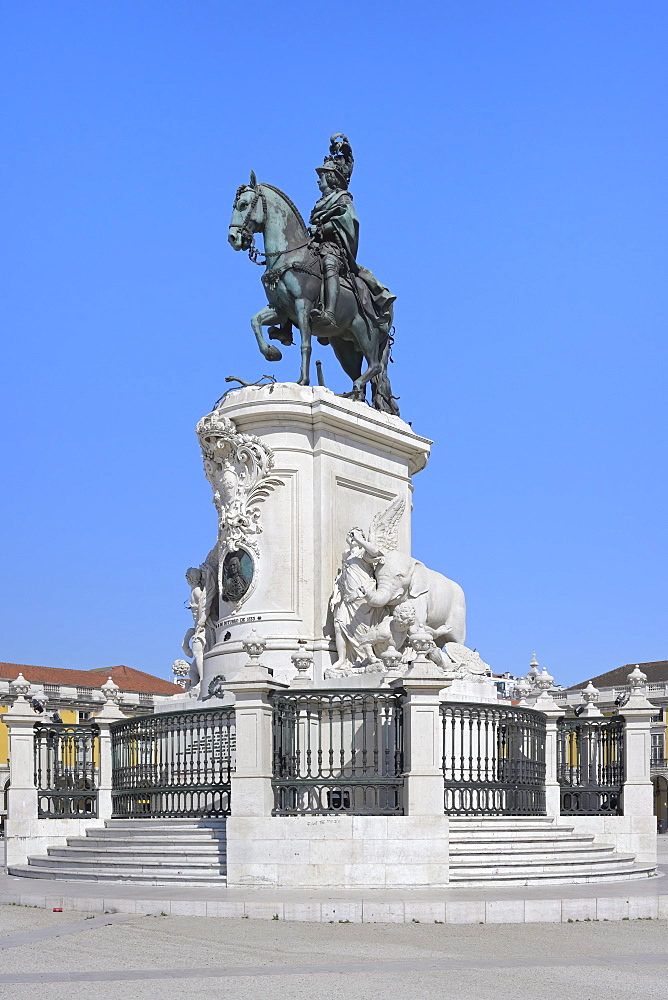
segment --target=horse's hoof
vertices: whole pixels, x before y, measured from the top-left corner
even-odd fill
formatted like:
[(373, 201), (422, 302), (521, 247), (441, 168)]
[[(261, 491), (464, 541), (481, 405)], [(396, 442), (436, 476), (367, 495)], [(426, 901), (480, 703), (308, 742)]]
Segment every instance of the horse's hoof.
[(304, 386), (308, 386), (310, 385), (310, 381), (309, 377), (304, 379), (300, 378), (297, 382), (296, 384)]
[(280, 350), (273, 345), (268, 345), (267, 349), (263, 353), (267, 361), (276, 362), (282, 360), (282, 354)]

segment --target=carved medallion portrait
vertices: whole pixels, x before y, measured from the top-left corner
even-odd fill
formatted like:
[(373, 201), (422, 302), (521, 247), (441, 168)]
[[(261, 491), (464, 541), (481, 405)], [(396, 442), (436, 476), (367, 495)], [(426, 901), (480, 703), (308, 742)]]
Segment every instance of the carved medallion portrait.
[(228, 552), (223, 561), (222, 582), (222, 601), (233, 604), (239, 602), (247, 592), (252, 582), (254, 569), (253, 561), (249, 553), (242, 548)]

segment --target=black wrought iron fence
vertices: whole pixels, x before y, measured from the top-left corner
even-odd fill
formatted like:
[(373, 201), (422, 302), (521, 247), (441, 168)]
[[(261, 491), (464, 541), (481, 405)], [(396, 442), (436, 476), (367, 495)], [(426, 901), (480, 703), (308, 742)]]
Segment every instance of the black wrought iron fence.
[(156, 817), (214, 817), (230, 815), (230, 777), (235, 765), (234, 708), (217, 707), (143, 716), (114, 723), (111, 728), (113, 772), (112, 781), (113, 816), (119, 818)]
[(360, 689), (352, 691), (293, 691), (273, 695), (273, 767), (274, 815), (301, 815), (308, 814), (401, 815), (403, 811), (403, 753), (401, 696), (393, 692)]
[(624, 753), (624, 721), (623, 717), (603, 718), (594, 719), (564, 718), (558, 719), (557, 736), (557, 776), (561, 789), (561, 815), (623, 815)]
[(34, 727), (34, 777), (38, 800), (38, 816), (42, 818), (93, 818), (97, 816), (99, 731), (96, 724), (70, 725), (66, 724), (37, 722)]
[(444, 787), (444, 812), (451, 815), (545, 815), (545, 716), (537, 711), (506, 706), (444, 703), (441, 707)]

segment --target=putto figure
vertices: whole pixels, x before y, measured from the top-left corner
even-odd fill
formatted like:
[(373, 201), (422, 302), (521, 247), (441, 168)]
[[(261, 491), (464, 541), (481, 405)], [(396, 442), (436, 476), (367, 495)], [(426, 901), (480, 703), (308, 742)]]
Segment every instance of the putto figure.
[(216, 550), (214, 549), (200, 567), (189, 567), (185, 575), (191, 590), (189, 605), (193, 617), (194, 625), (185, 635), (182, 647), (185, 654), (193, 660), (190, 671), (191, 687), (199, 685), (203, 672), (203, 653), (215, 643), (214, 615), (216, 610), (215, 601), (218, 594), (217, 578), (218, 574), (215, 564)]
[[(322, 344), (330, 343), (343, 369), (353, 381), (352, 390), (344, 395), (362, 401), (366, 398), (366, 384), (371, 383), (372, 404), (376, 409), (399, 415), (396, 399), (392, 394), (387, 372), (392, 342), (393, 304), (395, 296), (367, 269), (357, 265), (359, 224), (348, 187), (354, 163), (350, 142), (340, 133), (330, 140), (330, 150), (318, 172), (321, 197), (313, 209), (308, 230), (296, 206), (282, 191), (266, 183), (258, 183), (253, 172), (249, 184), (238, 187), (227, 239), (235, 250), (247, 250), (252, 261), (266, 266), (262, 279), (269, 304), (250, 320), (261, 354), (269, 361), (281, 360), (281, 351), (265, 339), (262, 327), (270, 327), (269, 338), (291, 346), (293, 325), (298, 328), (301, 344), (301, 366), (298, 384), (310, 385), (311, 338), (314, 334)], [(265, 241), (263, 255), (254, 246), (254, 235), (261, 232)]]

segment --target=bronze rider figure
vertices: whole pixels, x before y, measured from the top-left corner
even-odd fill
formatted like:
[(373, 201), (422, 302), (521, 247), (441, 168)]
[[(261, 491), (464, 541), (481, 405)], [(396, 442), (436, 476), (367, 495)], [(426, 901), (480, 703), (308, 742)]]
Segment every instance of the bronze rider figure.
[(314, 309), (312, 315), (322, 325), (336, 328), (336, 310), (342, 275), (357, 274), (358, 269), (356, 261), (359, 239), (359, 222), (348, 187), (354, 166), (354, 160), (351, 147), (345, 135), (337, 134), (331, 137), (329, 153), (322, 165), (316, 168), (321, 197), (313, 208), (310, 218), (310, 232), (315, 242), (314, 249), (320, 258), (322, 275), (321, 308)]

